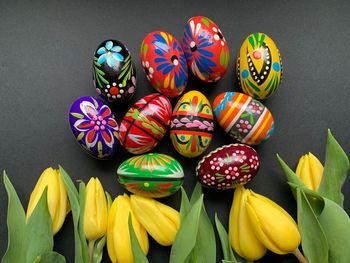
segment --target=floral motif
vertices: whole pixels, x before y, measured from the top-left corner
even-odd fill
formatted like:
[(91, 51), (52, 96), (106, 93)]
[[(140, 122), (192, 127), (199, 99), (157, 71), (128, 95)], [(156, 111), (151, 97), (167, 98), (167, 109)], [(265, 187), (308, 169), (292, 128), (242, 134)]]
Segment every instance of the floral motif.
[(259, 165), (259, 161), (258, 157), (253, 155), (249, 160), (250, 166), (252, 169), (257, 169), (257, 168)]
[(89, 149), (95, 146), (98, 141), (102, 140), (106, 146), (113, 149), (114, 143), (115, 132), (118, 132), (118, 126), (115, 120), (113, 119), (111, 109), (107, 105), (103, 105), (100, 109), (90, 102), (85, 100), (80, 103), (80, 109), (83, 114), (82, 118), (79, 118), (73, 125), (77, 130), (81, 132), (86, 133), (85, 140), (85, 144), (87, 147)]
[(146, 74), (147, 79), (150, 80), (153, 78), (154, 69), (151, 67), (149, 61), (142, 61), (142, 65)]
[(105, 47), (101, 47), (97, 50), (96, 54), (100, 55), (97, 61), (97, 63), (101, 65), (103, 63), (106, 61), (109, 67), (115, 67), (116, 63), (119, 62), (123, 62), (124, 60), (124, 56), (119, 53), (122, 49), (119, 45), (113, 46), (113, 42), (111, 41), (107, 41), (105, 45)]
[(220, 41), (220, 43), (223, 47), (225, 45), (225, 41), (226, 41), (220, 29), (215, 27), (214, 27), (211, 29), (215, 32), (214, 37), (214, 38), (216, 41)]
[(248, 122), (250, 121), (246, 120), (245, 121), (241, 119), (236, 125), (236, 129), (237, 128), (239, 132), (248, 133), (248, 132), (252, 127), (252, 125)]
[[(155, 53), (159, 56), (154, 59), (154, 61), (157, 65), (156, 70), (161, 72), (167, 76), (164, 80), (164, 87), (172, 86), (174, 88), (172, 83), (175, 81), (175, 87), (179, 90), (183, 89), (184, 81), (187, 81), (187, 77), (186, 60), (181, 47), (178, 42), (166, 35), (161, 33), (155, 33), (154, 36), (155, 40), (152, 41), (152, 43), (155, 47)], [(178, 55), (175, 54), (178, 53)]]
[(190, 22), (186, 24), (184, 34), (184, 42), (185, 50), (184, 50), (187, 61), (191, 61), (191, 68), (194, 73), (202, 80), (209, 79), (210, 72), (213, 73), (213, 67), (216, 67), (216, 64), (211, 59), (215, 56), (212, 52), (207, 49), (215, 43), (211, 39), (211, 34), (205, 30), (201, 30), (203, 24), (199, 23), (195, 24), (194, 20), (190, 20)]
[(248, 108), (250, 109), (253, 114), (261, 114), (262, 110), (263, 112), (263, 107), (257, 102), (251, 102)]

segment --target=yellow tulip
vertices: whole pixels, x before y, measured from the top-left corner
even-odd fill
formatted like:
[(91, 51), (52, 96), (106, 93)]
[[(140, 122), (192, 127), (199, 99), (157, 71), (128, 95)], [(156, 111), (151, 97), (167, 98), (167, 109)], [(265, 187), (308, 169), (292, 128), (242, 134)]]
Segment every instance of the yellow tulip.
[(131, 211), (130, 201), (129, 197), (125, 194), (123, 195), (119, 195), (113, 202), (109, 211), (108, 217), (107, 232), (107, 247), (108, 253), (110, 258), (113, 263), (130, 263), (134, 262), (130, 238), (128, 223), (129, 214), (131, 213), (132, 225), (141, 248), (145, 255), (148, 253), (149, 246), (147, 232), (142, 226), (136, 218), (132, 210)]
[(68, 201), (67, 192), (63, 181), (59, 171), (49, 167), (42, 173), (30, 197), (29, 203), (27, 209), (26, 217), (27, 221), (35, 208), (46, 186), (47, 186), (47, 199), (49, 212), (51, 216), (52, 222), (53, 234), (55, 234), (59, 231), (63, 224), (66, 216), (70, 209)]
[(84, 214), (84, 230), (86, 239), (90, 241), (98, 239), (102, 237), (106, 234), (107, 226), (107, 217), (108, 213), (107, 202), (106, 196), (103, 187), (98, 178), (91, 178), (88, 183), (86, 187), (85, 209)]
[(323, 171), (324, 170), (323, 166), (316, 156), (309, 152), (308, 154), (302, 156), (299, 160), (296, 171), (296, 175), (302, 180), (305, 185), (305, 186), (314, 191), (317, 192), (322, 179)]
[(249, 261), (254, 261), (259, 259), (263, 257), (266, 253), (266, 248), (262, 244), (257, 238), (254, 233), (249, 219), (247, 214), (246, 207), (247, 196), (249, 195), (249, 191), (242, 186), (237, 186), (235, 191), (230, 213), (229, 220), (229, 236), (230, 242), (234, 250), (242, 257)]
[(131, 206), (133, 211), (136, 217), (150, 235), (160, 244), (164, 246), (168, 246), (173, 244), (175, 237), (180, 226), (180, 216), (179, 212), (174, 209), (159, 202), (151, 198), (148, 198), (136, 195), (130, 195)]
[(256, 236), (263, 245), (268, 249), (278, 254), (286, 254), (295, 251), (299, 246), (301, 239), (297, 225), (293, 218), (281, 207), (271, 200), (250, 190), (246, 190), (249, 191), (246, 204), (247, 213)]

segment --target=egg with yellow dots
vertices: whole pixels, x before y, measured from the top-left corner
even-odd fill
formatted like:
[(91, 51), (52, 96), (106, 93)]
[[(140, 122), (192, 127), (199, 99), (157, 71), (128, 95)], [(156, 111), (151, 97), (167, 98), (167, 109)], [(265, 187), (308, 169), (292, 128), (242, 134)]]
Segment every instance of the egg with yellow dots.
[(243, 91), (245, 93), (256, 99), (266, 99), (272, 96), (277, 91), (281, 81), (282, 75), (282, 63), (279, 51), (274, 41), (269, 36), (264, 33), (253, 33), (246, 38), (241, 46), (236, 65), (237, 76), (239, 85)]

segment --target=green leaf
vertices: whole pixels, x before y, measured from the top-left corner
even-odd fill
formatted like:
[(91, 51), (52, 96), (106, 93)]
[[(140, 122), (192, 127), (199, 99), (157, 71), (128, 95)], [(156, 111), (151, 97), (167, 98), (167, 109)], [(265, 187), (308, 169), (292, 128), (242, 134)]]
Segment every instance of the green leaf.
[(141, 248), (135, 233), (132, 224), (132, 220), (131, 213), (129, 213), (128, 219), (128, 223), (130, 238), (131, 246), (134, 258), (134, 262), (141, 263), (147, 263), (149, 262), (147, 258), (144, 254)]
[(52, 251), (44, 253), (40, 257), (40, 263), (65, 263), (66, 261), (64, 256), (56, 252)]
[(206, 18), (202, 17), (201, 20), (208, 28), (209, 26), (209, 22)]
[(189, 200), (185, 191), (183, 187), (181, 187), (181, 198), (180, 213), (181, 221), (183, 220), (188, 213), (191, 207), (190, 204)]
[(308, 259), (309, 263), (319, 263), (328, 262), (328, 244), (323, 230), (311, 206), (307, 197), (301, 188), (297, 188), (296, 191), (297, 200), (298, 208), (298, 224), (301, 234), (303, 252)]
[(202, 187), (200, 183), (198, 182), (197, 182), (191, 196), (190, 201), (190, 205), (193, 206), (196, 201), (202, 196)]
[(144, 44), (143, 47), (144, 58), (145, 57), (146, 57), (148, 49), (148, 44)]
[(220, 54), (220, 65), (224, 65), (225, 61), (225, 53), (223, 47)]
[(331, 200), (324, 198), (325, 204), (324, 208), (318, 219), (322, 227), (328, 242), (329, 250), (329, 263), (348, 263), (350, 258), (350, 221), (349, 217), (345, 211), (337, 204)]
[(350, 165), (349, 160), (347, 156), (339, 144), (333, 136), (330, 130), (328, 130), (328, 138), (327, 142), (325, 164), (324, 171), (322, 180), (318, 191), (322, 196), (334, 201), (342, 207), (343, 207), (343, 203), (344, 197), (341, 191), (341, 189), (345, 181)]
[(84, 132), (80, 132), (78, 136), (77, 137), (78, 142), (79, 141), (84, 137), (85, 133)]
[[(66, 172), (60, 165), (59, 167), (60, 173), (62, 176), (65, 185), (67, 190), (73, 218), (74, 229), (75, 251), (75, 263), (86, 263), (90, 261), (85, 259), (88, 258), (88, 254), (85, 255), (83, 254), (82, 241), (80, 238), (79, 229), (79, 220), (81, 212), (80, 208), (79, 199), (79, 195), (77, 190), (69, 175)], [(83, 240), (85, 243), (86, 244), (86, 240)]]
[(79, 113), (72, 112), (71, 114), (70, 112), (71, 115), (75, 117), (80, 119), (84, 118), (84, 115), (83, 115)]
[(186, 262), (186, 258), (189, 256), (195, 245), (199, 226), (200, 217), (202, 209), (203, 203), (203, 195), (201, 195), (199, 199), (195, 202), (191, 209), (182, 222), (177, 234), (171, 250), (169, 263), (181, 263)]
[(27, 230), (28, 236), (32, 240), (28, 244), (26, 259), (27, 262), (32, 262), (39, 256), (46, 252), (52, 251), (53, 247), (53, 243), (52, 220), (48, 209), (47, 198), (47, 186), (41, 196), (28, 221), (27, 226)]
[(6, 252), (1, 261), (3, 263), (10, 263), (14, 262), (18, 263), (25, 262), (25, 255), (27, 247), (27, 242), (29, 241), (27, 237), (26, 226), (26, 220), (25, 213), (19, 198), (5, 171), (3, 173), (3, 181), (7, 192), (8, 198), (7, 220), (8, 236), (8, 244)]
[(217, 213), (215, 213), (215, 221), (216, 227), (220, 240), (222, 248), (224, 259), (224, 260), (231, 261), (235, 260), (231, 246), (229, 240), (228, 235), (224, 227), (220, 221), (217, 215)]

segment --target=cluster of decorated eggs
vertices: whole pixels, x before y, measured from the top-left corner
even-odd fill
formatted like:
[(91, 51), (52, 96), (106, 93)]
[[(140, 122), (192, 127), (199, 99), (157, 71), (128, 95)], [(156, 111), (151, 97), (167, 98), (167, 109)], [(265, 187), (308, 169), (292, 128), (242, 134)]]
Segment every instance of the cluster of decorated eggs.
[[(128, 48), (119, 41), (110, 39), (102, 42), (97, 48), (93, 58), (93, 82), (96, 90), (105, 101), (89, 96), (79, 98), (72, 104), (69, 114), (70, 127), (77, 141), (89, 154), (98, 159), (108, 159), (115, 153), (119, 143), (128, 152), (138, 155), (123, 162), (117, 170), (118, 180), (130, 192), (150, 197), (163, 197), (174, 193), (181, 187), (184, 177), (184, 172), (180, 163), (173, 158), (163, 154), (149, 153), (162, 139), (169, 127), (171, 142), (178, 153), (189, 158), (198, 157), (207, 149), (214, 135), (214, 116), (219, 124), (237, 143), (221, 147), (210, 153), (199, 162), (196, 171), (199, 182), (205, 186), (218, 189), (229, 189), (248, 182), (256, 175), (260, 166), (258, 153), (249, 145), (256, 145), (268, 139), (274, 130), (274, 121), (271, 113), (259, 100), (268, 98), (276, 92), (281, 81), (282, 73), (282, 66), (279, 52), (273, 40), (264, 33), (255, 33), (248, 36), (241, 46), (236, 63), (236, 72), (239, 85), (244, 93), (226, 92), (217, 95), (212, 105), (204, 95), (198, 91), (183, 93), (187, 85), (189, 72), (204, 82), (216, 82), (222, 78), (228, 69), (230, 57), (227, 42), (219, 27), (207, 17), (197, 16), (189, 19), (185, 26), (181, 42), (167, 32), (155, 31), (148, 34), (142, 42), (140, 52), (141, 65), (148, 80), (155, 90), (159, 92), (148, 95), (135, 102), (125, 115), (119, 126), (108, 103), (125, 103), (132, 99), (136, 91), (136, 70)], [(181, 96), (173, 109), (170, 99)]]

